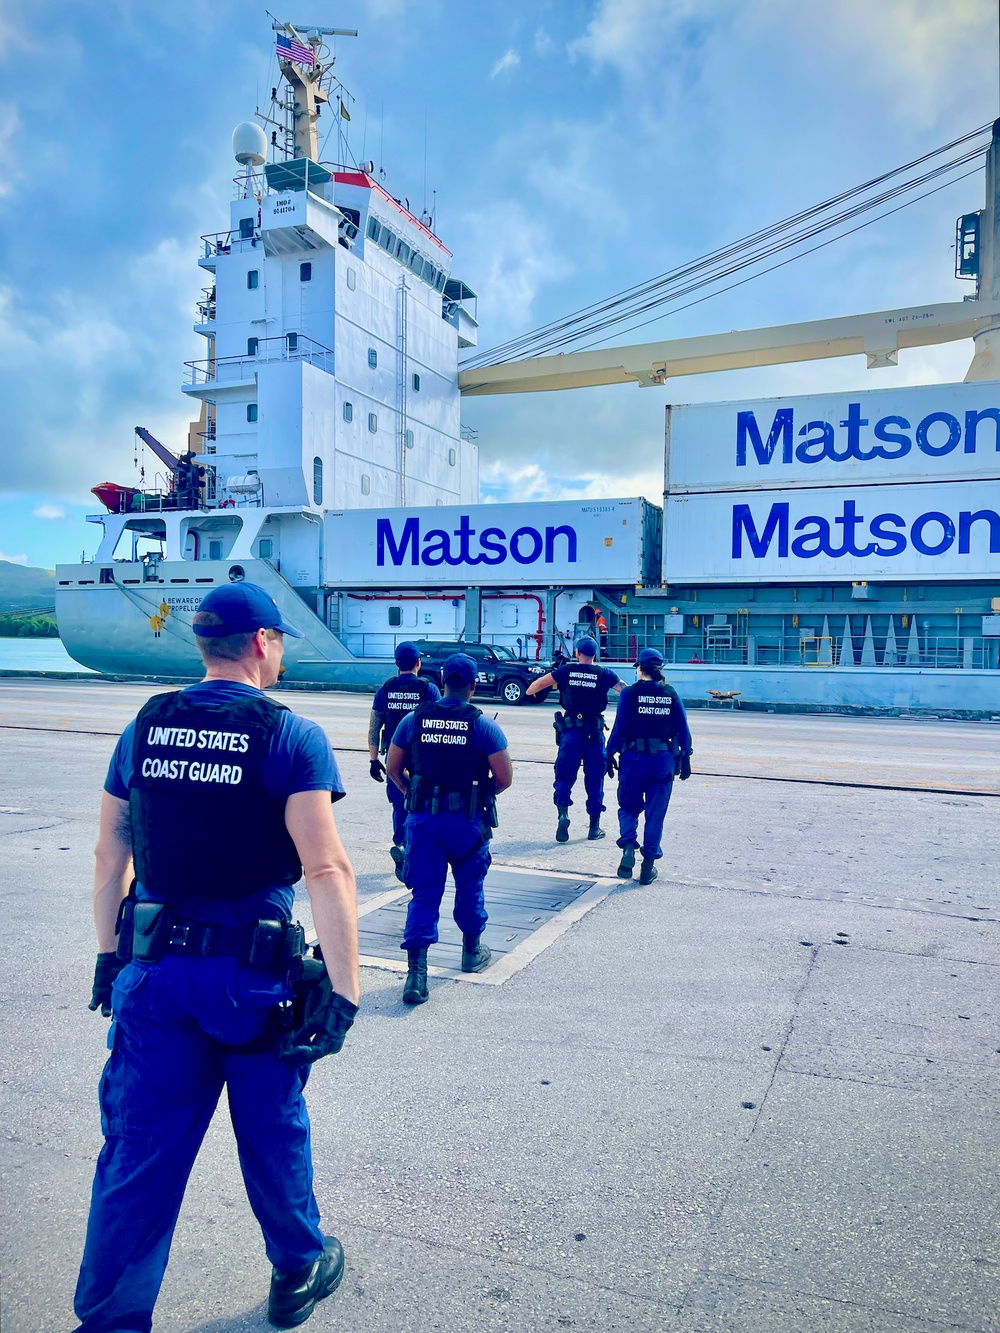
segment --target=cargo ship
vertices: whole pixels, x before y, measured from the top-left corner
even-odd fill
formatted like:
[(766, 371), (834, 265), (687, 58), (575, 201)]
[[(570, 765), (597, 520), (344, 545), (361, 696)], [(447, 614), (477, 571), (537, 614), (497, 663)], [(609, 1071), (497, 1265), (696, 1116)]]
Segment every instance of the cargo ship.
[[(368, 689), (382, 683), (401, 638), (492, 643), (543, 665), (586, 632), (598, 633), (604, 658), (627, 668), (639, 646), (658, 645), (685, 697), (799, 706), (1000, 712), (1000, 515), (996, 498), (1000, 441), (1000, 292), (992, 268), (997, 136), (994, 126), (987, 167), (987, 202), (962, 253), (967, 273), (978, 279), (977, 299), (745, 333), (486, 364), (458, 363), (479, 341), (475, 290), (456, 274), (433, 217), (392, 194), (374, 161), (355, 162), (339, 134), (337, 161), (319, 158), (319, 117), (344, 98), (328, 43), (335, 30), (274, 23), (281, 80), (266, 108), (233, 132), (236, 177), (227, 228), (204, 236), (198, 261), (207, 279), (194, 330), (205, 339), (205, 358), (188, 362), (183, 390), (198, 410), (183, 451), (167, 448), (143, 427), (136, 432), (163, 468), (160, 485), (99, 483), (101, 538), (92, 561), (57, 568), (57, 617), (66, 650), (85, 666), (110, 674), (188, 678), (201, 670), (190, 621), (204, 593), (219, 584), (247, 579), (265, 587), (304, 638), (286, 643), (287, 681)], [(895, 363), (899, 349), (964, 337), (978, 339), (970, 383), (665, 409), (664, 507), (634, 495), (603, 500), (480, 504), (476, 434), (461, 425), (461, 396), (632, 382), (651, 389), (702, 371), (863, 353), (871, 369)]]

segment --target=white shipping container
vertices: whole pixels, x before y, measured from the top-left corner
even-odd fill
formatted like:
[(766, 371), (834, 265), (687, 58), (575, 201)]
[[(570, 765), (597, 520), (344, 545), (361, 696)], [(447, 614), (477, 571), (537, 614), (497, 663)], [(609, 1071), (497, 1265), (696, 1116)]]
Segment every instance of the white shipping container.
[(663, 580), (672, 584), (895, 580), (962, 579), (1000, 576), (1000, 481), (974, 481), (926, 485), (770, 490), (673, 495), (666, 501)]
[(659, 579), (662, 510), (641, 498), (601, 501), (571, 501), (338, 511), (325, 515), (325, 582), (327, 587), (463, 587), (472, 586), (630, 585)]
[(1000, 475), (1000, 381), (971, 382), (748, 401), (668, 407), (666, 419), (665, 490), (670, 494), (705, 491), (853, 485), (905, 481), (983, 479)]

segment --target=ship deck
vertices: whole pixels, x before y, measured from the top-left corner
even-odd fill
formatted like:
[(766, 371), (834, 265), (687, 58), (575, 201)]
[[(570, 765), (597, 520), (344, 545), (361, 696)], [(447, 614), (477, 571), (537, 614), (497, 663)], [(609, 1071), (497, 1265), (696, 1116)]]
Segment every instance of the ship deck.
[[(370, 947), (362, 1014), (341, 1055), (316, 1065), (309, 1087), (318, 1193), (325, 1224), (345, 1241), (348, 1278), (309, 1326), (367, 1333), (626, 1329), (652, 1332), (991, 1329), (998, 1304), (995, 1109), (999, 1090), (1000, 890), (995, 868), (1000, 726), (975, 722), (693, 712), (696, 775), (673, 794), (658, 881), (648, 888), (614, 880), (615, 840), (587, 843), (581, 802), (574, 807), (570, 843), (553, 843), (551, 705), (514, 709), (482, 702), (508, 733), (516, 765), (495, 843), (497, 921), (517, 934), (496, 985), (453, 978), (445, 939), (428, 1006), (406, 1011), (390, 938), (402, 915), (386, 849), (389, 815), (384, 789), (368, 779), (366, 696), (282, 690), (281, 701), (319, 721), (331, 736), (348, 790), (336, 817), (355, 865)], [(115, 737), (153, 688), (101, 681), (0, 680), (0, 885), (6, 906), (5, 1019), (0, 1055), (9, 1129), (2, 1143), (4, 1209), (4, 1328), (23, 1333), (67, 1328), (99, 1134), (96, 1094), (107, 1024), (86, 1010), (94, 961), (88, 890), (98, 794)], [(212, 1125), (188, 1191), (155, 1321), (157, 1333), (263, 1331), (268, 1272), (223, 1110)], [(527, 951), (525, 908), (536, 889), (553, 907)]]

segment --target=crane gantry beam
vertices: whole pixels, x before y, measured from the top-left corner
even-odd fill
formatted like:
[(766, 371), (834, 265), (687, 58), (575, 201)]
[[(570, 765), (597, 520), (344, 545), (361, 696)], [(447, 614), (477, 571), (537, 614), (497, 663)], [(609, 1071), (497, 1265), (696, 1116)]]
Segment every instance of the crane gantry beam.
[(459, 371), (459, 386), (463, 397), (546, 391), (633, 382), (643, 387), (661, 385), (678, 376), (865, 354), (870, 369), (897, 364), (898, 350), (970, 338), (1000, 324), (1000, 300), (969, 300), (862, 314), (788, 325), (538, 357)]

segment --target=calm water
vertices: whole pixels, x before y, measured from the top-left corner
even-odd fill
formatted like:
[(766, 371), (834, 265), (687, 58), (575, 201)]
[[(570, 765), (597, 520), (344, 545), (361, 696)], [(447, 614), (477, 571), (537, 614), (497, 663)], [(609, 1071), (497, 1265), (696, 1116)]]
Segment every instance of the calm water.
[(76, 662), (67, 652), (59, 639), (55, 638), (38, 639), (0, 638), (0, 669), (11, 669), (33, 671), (56, 671), (89, 672), (89, 669)]

